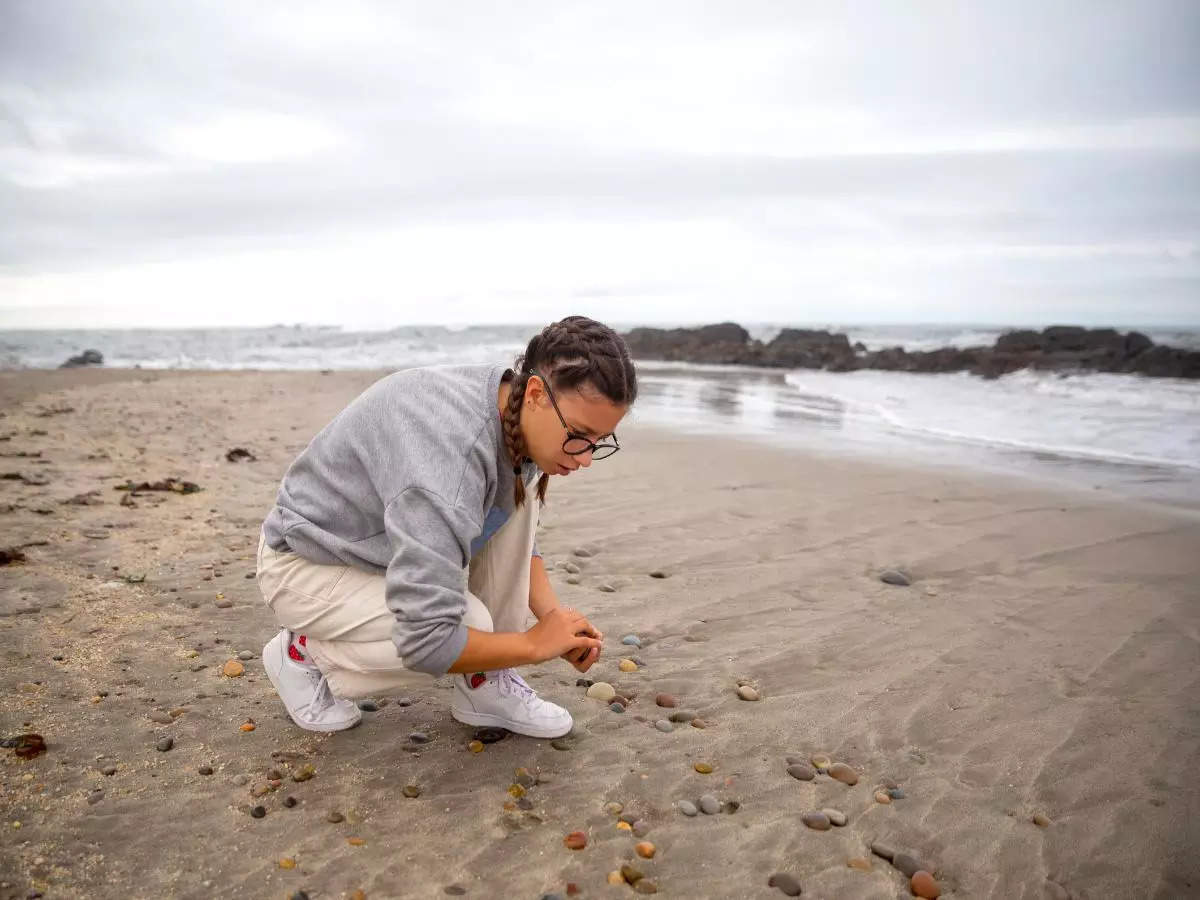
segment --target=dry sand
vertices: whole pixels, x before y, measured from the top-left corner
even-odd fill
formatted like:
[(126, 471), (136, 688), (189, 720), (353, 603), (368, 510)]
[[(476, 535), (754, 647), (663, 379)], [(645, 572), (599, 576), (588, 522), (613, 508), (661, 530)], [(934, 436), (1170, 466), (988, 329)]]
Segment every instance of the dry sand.
[[(585, 897), (632, 896), (605, 875), (634, 859), (634, 840), (602, 806), (616, 800), (648, 822), (657, 857), (636, 863), (667, 897), (783, 897), (766, 883), (773, 872), (793, 873), (811, 898), (907, 897), (906, 879), (868, 848), (879, 840), (910, 850), (936, 871), (945, 896), (971, 898), (1187, 897), (1200, 893), (1200, 713), (1200, 525), (1195, 514), (994, 478), (818, 458), (746, 442), (682, 437), (634, 425), (622, 431), (624, 452), (571, 479), (554, 479), (539, 544), (553, 564), (584, 543), (596, 547), (576, 586), (555, 570), (560, 597), (587, 611), (611, 640), (591, 674), (638, 695), (623, 716), (586, 697), (563, 662), (532, 669), (531, 683), (577, 717), (569, 751), (513, 735), (475, 755), (465, 747), (472, 731), (449, 718), (445, 685), (414, 674), (406, 706), (395, 699), (348, 733), (306, 734), (286, 719), (256, 656), (276, 629), (251, 580), (258, 530), (284, 469), (310, 436), (380, 373), (179, 373), (80, 371), (0, 373), (0, 470), (28, 478), (0, 481), (1, 547), (45, 540), (0, 572), (0, 734), (42, 733), (49, 750), (30, 761), (0, 749), (0, 897), (286, 897), (301, 889), (311, 897), (435, 897), (457, 884), (472, 898), (535, 898), (576, 882)], [(791, 779), (784, 756), (823, 751), (859, 770), (858, 785)], [(655, 731), (655, 693), (673, 691), (709, 725)], [(171, 476), (199, 483), (199, 494), (142, 493), (124, 507), (116, 484)], [(530, 811), (503, 808), (518, 765), (540, 773)], [(738, 811), (687, 819), (672, 804), (711, 792)], [(823, 833), (805, 828), (799, 814), (826, 806), (844, 811), (849, 824)], [(618, 673), (621, 634), (641, 635), (644, 670)], [(255, 653), (241, 678), (222, 678), (220, 666), (242, 649)], [(878, 573), (896, 565), (912, 573), (912, 587), (883, 585)], [(260, 801), (249, 793), (275, 767), (285, 778)], [(872, 793), (890, 779), (907, 797), (882, 806)], [(757, 703), (737, 699), (736, 679), (749, 678), (763, 695)], [(401, 748), (418, 728), (435, 739), (416, 753)], [(566, 850), (563, 835), (585, 830), (587, 849)], [(229, 463), (225, 452), (240, 445), (258, 461)], [(317, 774), (301, 784), (287, 776), (307, 763)], [(846, 867), (858, 856), (872, 858), (870, 872)], [(421, 785), (419, 799), (401, 795), (407, 782)]]

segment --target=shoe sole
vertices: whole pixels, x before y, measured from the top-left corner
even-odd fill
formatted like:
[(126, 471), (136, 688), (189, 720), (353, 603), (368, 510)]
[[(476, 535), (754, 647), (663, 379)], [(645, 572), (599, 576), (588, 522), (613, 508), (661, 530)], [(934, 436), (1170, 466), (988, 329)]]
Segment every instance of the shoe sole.
[(298, 727), (309, 731), (325, 733), (348, 730), (355, 727), (361, 723), (361, 715), (348, 724), (334, 724), (324, 725), (305, 722), (297, 718), (282, 700), (282, 692), (274, 670), (276, 663), (282, 664), (283, 660), (275, 657), (283, 655), (273, 650), (271, 646), (275, 643), (274, 639), (263, 647), (262, 658), (265, 672), (276, 691), (290, 718)]
[(475, 726), (483, 726), (498, 727), (519, 734), (530, 737), (551, 739), (561, 737), (569, 733), (573, 725), (573, 721), (563, 730), (559, 729), (547, 730), (520, 730), (514, 727), (511, 721), (502, 717), (489, 714), (462, 711), (452, 708), (451, 714), (454, 719), (464, 724)]

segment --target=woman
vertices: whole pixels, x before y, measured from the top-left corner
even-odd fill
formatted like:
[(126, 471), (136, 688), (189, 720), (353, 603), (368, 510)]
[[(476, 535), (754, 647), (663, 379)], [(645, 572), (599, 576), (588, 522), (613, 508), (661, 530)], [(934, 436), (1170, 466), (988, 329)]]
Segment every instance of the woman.
[(574, 724), (567, 710), (541, 699), (512, 669), (562, 656), (583, 673), (599, 658), (604, 638), (580, 612), (560, 606), (533, 541), (550, 475), (565, 476), (619, 450), (615, 429), (637, 396), (635, 370), (624, 342), (612, 329), (586, 317), (572, 316), (550, 325), (532, 339), (513, 371), (501, 365), (427, 367), (393, 373), (372, 385), (319, 433), (288, 469), (261, 533), (257, 575), (260, 588), (282, 629), (263, 649), (263, 665), (295, 724), (312, 731), (335, 731), (356, 726), (362, 717), (353, 699), (401, 689), (405, 669), (437, 675), (455, 673), (451, 715), (463, 724), (495, 726), (542, 739), (566, 734)]

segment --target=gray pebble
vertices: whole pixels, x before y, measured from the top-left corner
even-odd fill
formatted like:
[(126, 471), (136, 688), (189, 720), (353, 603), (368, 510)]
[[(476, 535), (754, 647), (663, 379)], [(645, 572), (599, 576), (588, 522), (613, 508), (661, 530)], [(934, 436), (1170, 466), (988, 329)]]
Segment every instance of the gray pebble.
[(688, 800), (681, 800), (676, 803), (677, 807), (682, 814), (689, 817), (695, 817), (698, 813), (698, 808), (694, 803)]
[(807, 781), (812, 781), (816, 774), (813, 769), (806, 765), (799, 763), (787, 766), (787, 773), (798, 780)]
[(778, 888), (784, 895), (792, 897), (800, 896), (802, 892), (801, 886), (798, 880), (793, 876), (787, 873), (776, 873), (771, 875), (768, 881), (768, 886)]
[(911, 586), (911, 579), (907, 574), (899, 570), (886, 570), (880, 576), (880, 580), (887, 584), (898, 586)]
[(694, 710), (675, 710), (668, 717), (671, 722), (680, 723), (687, 723), (696, 718), (697, 714)]
[(243, 650), (238, 652), (237, 656), (239, 660), (246, 661), (252, 660), (256, 657), (251, 651)]
[(237, 774), (231, 779), (232, 783), (237, 786), (243, 786), (249, 782), (249, 776), (246, 774)]
[(618, 702), (614, 702), (609, 705), (610, 710), (616, 713), (623, 713), (625, 710), (625, 706)]
[(432, 740), (429, 735), (423, 732), (415, 731), (408, 736), (409, 741), (415, 744), (423, 744), (428, 743)]
[(834, 826), (841, 827), (845, 825), (847, 821), (846, 815), (841, 811), (831, 808), (824, 808), (820, 812), (825, 815)]
[(174, 720), (168, 713), (158, 710), (154, 710), (149, 713), (148, 716), (152, 721), (161, 724), (171, 724)]
[(644, 837), (650, 830), (650, 825), (647, 821), (640, 819), (632, 823), (632, 832), (635, 837)]
[(224, 609), (233, 608), (233, 601), (227, 598), (215, 599), (214, 604), (217, 608)]
[(572, 575), (577, 575), (581, 573), (581, 568), (573, 562), (567, 561), (562, 566), (563, 570)]
[(920, 870), (933, 871), (910, 854), (903, 852), (896, 852), (892, 859), (892, 864), (907, 877), (911, 878), (914, 873)]
[(169, 737), (164, 737), (158, 740), (156, 744), (156, 749), (161, 752), (165, 752), (171, 750), (173, 746), (173, 738)]
[(660, 719), (655, 722), (655, 728), (661, 732), (667, 733), (671, 733), (673, 730), (672, 724), (666, 720)]
[(712, 815), (719, 813), (721, 808), (721, 803), (713, 794), (705, 794), (699, 798), (699, 804), (700, 808), (705, 814)]
[(812, 829), (820, 831), (827, 831), (831, 828), (831, 823), (829, 819), (825, 814), (816, 812), (810, 812), (802, 815), (800, 820), (807, 826)]
[(115, 775), (117, 771), (117, 766), (109, 764), (100, 769), (102, 775), (109, 776)]
[(90, 804), (95, 804), (104, 798), (104, 791), (100, 790), (96, 790), (87, 796), (87, 802)]
[(367, 699), (357, 700), (357, 705), (360, 710), (368, 712), (374, 712), (378, 711), (379, 707), (373, 700)]
[(399, 698), (396, 702), (397, 705), (401, 707), (406, 707), (411, 706), (413, 701), (409, 698)]
[(872, 853), (888, 861), (892, 861), (896, 853), (895, 849), (891, 846), (882, 842), (875, 842), (870, 845)]
[(641, 648), (642, 643), (639, 637), (633, 634), (627, 634), (621, 639), (621, 644)]
[(589, 558), (594, 555), (592, 550), (586, 547), (580, 547), (574, 548), (573, 553), (576, 557), (583, 558)]
[(606, 583), (603, 583), (598, 586), (598, 591), (608, 593), (615, 592), (615, 588), (610, 584)]
[(902, 789), (897, 787), (888, 789), (887, 794), (893, 799), (905, 799), (906, 795)]
[(566, 578), (566, 583), (572, 585), (578, 585), (582, 582), (580, 576), (576, 575), (571, 575)]

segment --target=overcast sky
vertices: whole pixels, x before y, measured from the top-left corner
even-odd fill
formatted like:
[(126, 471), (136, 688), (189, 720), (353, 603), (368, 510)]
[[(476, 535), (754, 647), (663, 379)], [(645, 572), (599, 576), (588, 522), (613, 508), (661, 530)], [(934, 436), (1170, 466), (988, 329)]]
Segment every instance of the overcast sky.
[(958, 322), (1200, 325), (1200, 2), (797, 2), (577, 3), (224, 2), (3, 0), (0, 4), (0, 327), (325, 323), (380, 328), (409, 323), (538, 322), (577, 312), (615, 321)]

